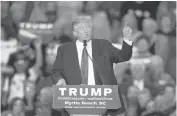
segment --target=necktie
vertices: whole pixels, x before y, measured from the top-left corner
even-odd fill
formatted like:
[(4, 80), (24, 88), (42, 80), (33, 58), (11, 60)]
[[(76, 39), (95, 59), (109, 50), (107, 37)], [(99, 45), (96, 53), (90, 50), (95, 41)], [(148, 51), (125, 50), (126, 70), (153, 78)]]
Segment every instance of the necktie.
[(81, 72), (82, 80), (82, 84), (88, 84), (88, 57), (86, 49), (86, 45), (85, 44), (82, 52), (81, 66)]

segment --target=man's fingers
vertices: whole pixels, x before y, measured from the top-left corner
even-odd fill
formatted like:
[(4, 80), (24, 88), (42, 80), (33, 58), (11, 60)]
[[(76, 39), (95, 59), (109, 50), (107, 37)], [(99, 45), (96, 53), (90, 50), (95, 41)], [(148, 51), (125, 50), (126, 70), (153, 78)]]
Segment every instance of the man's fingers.
[(66, 83), (64, 79), (60, 79), (57, 83), (56, 85), (66, 85)]
[(66, 83), (64, 82), (62, 83), (60, 84), (62, 85), (66, 85)]

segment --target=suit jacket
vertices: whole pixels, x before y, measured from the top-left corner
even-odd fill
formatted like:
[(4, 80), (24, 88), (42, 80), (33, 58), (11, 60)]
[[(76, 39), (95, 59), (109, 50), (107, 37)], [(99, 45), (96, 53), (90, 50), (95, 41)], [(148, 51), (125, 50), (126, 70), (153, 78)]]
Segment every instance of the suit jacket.
[[(92, 39), (92, 52), (93, 64), (95, 81), (96, 85), (103, 85), (101, 84), (108, 85), (118, 85), (114, 72), (113, 67), (113, 63), (117, 63), (127, 61), (131, 58), (132, 54), (132, 46), (129, 45), (125, 42), (123, 42), (122, 49), (118, 49), (111, 44), (108, 40), (96, 39)], [(67, 85), (78, 85), (82, 84), (82, 80), (79, 63), (78, 59), (78, 55), (75, 41), (72, 42), (68, 42), (63, 45), (59, 46), (58, 49), (56, 58), (55, 62), (54, 62), (52, 79), (54, 84), (55, 84), (59, 81), (58, 80), (62, 78), (65, 79)], [(124, 112), (125, 110), (124, 103), (123, 103), (121, 94), (120, 93), (120, 98), (122, 102), (122, 109), (118, 109)], [(118, 110), (113, 110), (108, 114), (113, 114), (118, 113)]]

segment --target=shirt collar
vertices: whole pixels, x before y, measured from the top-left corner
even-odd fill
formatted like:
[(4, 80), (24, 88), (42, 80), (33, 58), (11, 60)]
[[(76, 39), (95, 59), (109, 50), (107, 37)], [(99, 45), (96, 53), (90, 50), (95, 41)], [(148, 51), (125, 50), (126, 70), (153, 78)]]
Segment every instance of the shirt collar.
[[(78, 40), (76, 40), (76, 44), (80, 46), (83, 46), (84, 43)], [(91, 45), (91, 41), (92, 41), (91, 39), (88, 43), (87, 41), (87, 46), (90, 46)]]

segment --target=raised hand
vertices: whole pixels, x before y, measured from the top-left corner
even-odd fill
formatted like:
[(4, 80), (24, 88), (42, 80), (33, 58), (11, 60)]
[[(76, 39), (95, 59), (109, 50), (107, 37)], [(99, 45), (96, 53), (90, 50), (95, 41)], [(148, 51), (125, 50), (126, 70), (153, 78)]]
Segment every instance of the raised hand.
[(132, 41), (132, 37), (131, 39), (132, 33), (132, 29), (128, 26), (128, 22), (125, 22), (123, 29), (123, 38), (126, 40)]

